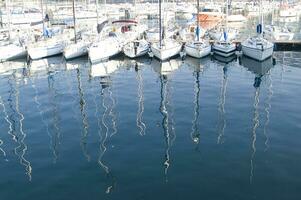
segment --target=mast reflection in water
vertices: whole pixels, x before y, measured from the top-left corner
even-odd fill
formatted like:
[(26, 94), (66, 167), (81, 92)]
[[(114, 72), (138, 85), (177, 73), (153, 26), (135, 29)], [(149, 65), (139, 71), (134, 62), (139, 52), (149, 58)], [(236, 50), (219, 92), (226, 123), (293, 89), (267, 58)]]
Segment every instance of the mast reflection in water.
[[(257, 130), (260, 125), (259, 107), (260, 99), (259, 100), (260, 95), (260, 91), (261, 83), (263, 78), (270, 70), (273, 66), (272, 59), (268, 59), (262, 62), (259, 62), (254, 60), (247, 57), (242, 57), (241, 61), (244, 67), (245, 67), (250, 71), (254, 73), (255, 75), (253, 86), (255, 88), (254, 97), (253, 107), (254, 111), (253, 119), (252, 136), (252, 141), (251, 146), (252, 150), (250, 162), (250, 183), (252, 183), (254, 178), (254, 165), (256, 152)], [(264, 131), (265, 133), (265, 129), (264, 127)]]
[(170, 167), (171, 163), (170, 152), (172, 146), (176, 138), (175, 128), (174, 127), (173, 114), (171, 98), (172, 94), (171, 93), (171, 86), (170, 82), (169, 77), (173, 71), (177, 70), (179, 66), (179, 61), (175, 60), (169, 60), (171, 61), (157, 63), (157, 60), (153, 60), (152, 66), (154, 66), (154, 70), (158, 73), (159, 73), (160, 83), (160, 95), (161, 99), (160, 104), (160, 112), (163, 117), (162, 121), (162, 125), (165, 141), (166, 146), (165, 150), (164, 171), (165, 177), (165, 181), (168, 182), (168, 171)]
[(47, 199), (56, 200), (72, 198), (79, 199), (160, 199), (255, 199), (291, 199), (300, 196), (298, 191), (301, 161), (300, 150), (300, 127), (301, 99), (300, 86), (301, 68), (288, 65), (283, 72), (281, 66), (276, 64), (271, 71), (272, 62), (268, 61), (259, 63), (244, 57), (237, 62), (235, 58), (226, 64), (216, 60), (187, 58), (183, 60), (172, 59), (162, 63), (154, 59), (142, 58), (136, 61), (120, 57), (91, 66), (86, 57), (62, 63), (62, 57), (54, 57), (47, 59), (32, 61), (28, 67), (22, 63), (0, 63), (0, 171), (1, 199)]
[[(117, 70), (119, 66), (119, 62), (115, 61), (107, 61), (109, 62), (100, 63), (91, 66), (90, 76), (94, 78), (99, 78), (101, 89), (101, 93), (100, 91), (102, 102), (101, 100), (102, 111), (103, 109), (101, 118), (97, 116), (98, 120), (98, 127), (99, 125), (98, 131), (100, 140), (99, 146), (99, 150), (98, 163), (103, 169), (106, 175), (108, 180), (107, 187), (105, 193), (111, 193), (114, 189), (116, 184), (116, 180), (104, 158), (105, 155), (108, 149), (107, 144), (109, 138), (113, 136), (117, 133), (117, 125), (116, 123), (117, 119), (114, 111), (116, 102), (113, 97), (113, 94), (111, 88), (112, 81), (110, 76)], [(95, 114), (97, 115), (99, 109), (96, 104), (96, 110)]]

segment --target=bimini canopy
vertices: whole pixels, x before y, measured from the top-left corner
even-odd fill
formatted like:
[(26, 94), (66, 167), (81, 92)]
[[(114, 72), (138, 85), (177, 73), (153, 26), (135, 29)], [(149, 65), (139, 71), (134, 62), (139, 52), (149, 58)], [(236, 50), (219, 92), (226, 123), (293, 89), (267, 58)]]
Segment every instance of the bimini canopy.
[(103, 23), (97, 24), (97, 32), (100, 33), (108, 22), (110, 21), (106, 20), (102, 22)]
[(113, 21), (112, 24), (136, 24), (134, 25), (138, 24), (138, 22), (134, 20), (115, 20), (117, 21)]

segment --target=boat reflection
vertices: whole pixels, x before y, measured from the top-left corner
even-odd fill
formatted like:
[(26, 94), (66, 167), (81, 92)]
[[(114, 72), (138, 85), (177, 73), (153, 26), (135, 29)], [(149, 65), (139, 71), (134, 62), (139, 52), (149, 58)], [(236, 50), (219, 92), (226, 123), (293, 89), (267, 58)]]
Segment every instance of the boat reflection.
[(144, 87), (142, 74), (141, 69), (141, 65), (140, 67), (136, 61), (135, 63), (136, 78), (138, 85), (138, 109), (137, 113), (136, 124), (139, 129), (139, 133), (141, 136), (145, 135), (146, 126), (144, 122), (143, 121), (144, 103), (144, 96), (143, 87)]
[(181, 62), (178, 60), (172, 60), (164, 62), (159, 62), (154, 59), (154, 62), (152, 62), (153, 69), (159, 74), (160, 82), (160, 95), (161, 99), (160, 104), (160, 112), (163, 118), (162, 121), (162, 125), (166, 146), (165, 150), (164, 169), (165, 180), (167, 183), (168, 179), (168, 171), (171, 164), (170, 151), (173, 144), (176, 138), (176, 135), (174, 125), (172, 104), (171, 100), (172, 96), (172, 89), (170, 76), (172, 72), (179, 68), (179, 66)]
[(108, 77), (120, 67), (120, 61), (118, 60), (109, 60), (105, 62), (96, 63), (98, 64), (93, 64), (91, 65), (90, 76), (93, 77), (99, 77), (103, 78)]
[(228, 80), (228, 64), (225, 64), (223, 67), (223, 73), (221, 86), (220, 93), (220, 98), (218, 108), (218, 134), (217, 143), (220, 144), (224, 142), (224, 134), (226, 126), (225, 106), (226, 97), (226, 93)]
[(228, 57), (224, 57), (216, 54), (213, 55), (214, 60), (218, 61), (218, 62), (227, 64), (232, 62), (236, 60), (237, 58), (238, 57), (234, 54)]
[(50, 138), (51, 148), (53, 152), (53, 162), (56, 163), (58, 159), (59, 155), (59, 149), (61, 137), (61, 132), (59, 126), (60, 119), (59, 116), (59, 110), (57, 100), (58, 95), (59, 95), (56, 88), (55, 87), (56, 79), (55, 81), (56, 70), (52, 71), (47, 67), (48, 74), (47, 78), (48, 84), (49, 93), (48, 91), (49, 98), (49, 102), (52, 108), (53, 116), (52, 120), (52, 124), (53, 134), (50, 134)]
[[(26, 69), (27, 65), (26, 60), (22, 59), (18, 60), (5, 62), (0, 63), (0, 76), (11, 75), (16, 71), (22, 71)], [(13, 75), (16, 76), (17, 76), (17, 74)]]
[[(101, 132), (99, 129), (100, 144), (99, 146), (100, 154), (99, 152), (98, 162), (105, 172), (108, 180), (108, 185), (105, 192), (108, 194), (109, 193), (114, 189), (116, 182), (115, 178), (112, 173), (109, 167), (104, 160), (105, 153), (107, 152), (107, 144), (106, 144), (109, 137), (114, 135), (117, 133), (116, 118), (115, 116), (111, 114), (115, 106), (113, 102), (112, 101), (112, 92), (110, 91), (110, 87), (106, 86), (102, 88), (101, 93), (102, 99), (102, 103), (103, 113), (101, 117), (102, 118), (98, 120), (101, 128)], [(113, 132), (112, 130), (110, 134), (110, 123), (111, 121)]]
[(65, 69), (68, 71), (71, 70), (75, 70), (75, 69), (87, 67), (89, 64), (89, 63), (88, 59), (86, 59), (82, 57), (80, 58), (78, 58), (66, 61), (65, 65)]
[(195, 72), (203, 73), (204, 70), (209, 67), (210, 61), (210, 57), (206, 57), (201, 59), (194, 58), (189, 56), (190, 57), (186, 57), (185, 61), (181, 64), (187, 67)]
[(59, 56), (53, 56), (55, 57), (43, 58), (45, 59), (32, 60), (29, 64), (29, 73), (28, 75), (32, 77), (33, 76), (40, 78), (44, 78), (49, 77), (48, 74), (51, 73), (57, 73), (65, 68), (63, 57)]
[[(250, 71), (254, 73), (257, 77), (261, 77), (265, 75), (273, 66), (273, 62), (272, 58), (270, 58), (260, 62), (253, 59), (249, 58), (245, 56), (242, 56), (240, 59), (241, 64)], [(256, 84), (259, 84), (259, 87), (261, 81), (258, 83), (256, 80)]]
[(197, 65), (193, 74), (194, 78), (195, 76), (194, 94), (194, 101), (193, 99), (194, 107), (194, 115), (192, 123), (192, 130), (190, 135), (192, 140), (196, 145), (197, 148), (200, 141), (199, 121), (199, 111), (200, 107), (199, 107), (200, 89), (200, 82), (199, 77), (200, 79), (200, 73), (202, 69), (203, 71), (203, 67), (201, 68)]
[(177, 59), (172, 59), (168, 61), (161, 62), (155, 59), (153, 59), (151, 63), (151, 65), (155, 72), (156, 72), (162, 76), (165, 76), (171, 74), (171, 73), (179, 68), (181, 64), (181, 60)]
[[(22, 123), (24, 117), (22, 113), (18, 112), (18, 110), (14, 104), (13, 99), (18, 99), (19, 92), (18, 87), (23, 80), (25, 84), (26, 66), (26, 62), (23, 58), (19, 60), (4, 62), (0, 63), (0, 77), (6, 78), (8, 80), (8, 84), (10, 89), (8, 100), (9, 108), (12, 112), (12, 114), (9, 114), (5, 104), (5, 97), (3, 100), (1, 95), (0, 98), (0, 106), (4, 115), (4, 118), (7, 123), (9, 127), (8, 133), (12, 138), (16, 142), (23, 147), (26, 148), (24, 154), (25, 154), (27, 148), (24, 144), (24, 140), (26, 136), (24, 133), (23, 129), (24, 128), (20, 129), (21, 135), (17, 135), (17, 124), (16, 119), (18, 118), (17, 114), (22, 117), (20, 123)], [(0, 150), (6, 161), (6, 151), (2, 147), (4, 141), (0, 139)], [(31, 179), (31, 172), (28, 171), (29, 178)], [(23, 141), (19, 138), (23, 137)], [(22, 159), (25, 157), (21, 158), (20, 154), (19, 158)], [(21, 159), (19, 162), (23, 162)], [(22, 124), (19, 126), (22, 127)], [(29, 167), (26, 168), (29, 170)]]
[[(109, 60), (109, 61), (92, 65), (90, 72), (90, 77), (99, 78), (101, 87), (101, 91), (100, 96), (101, 94), (102, 115), (101, 117), (97, 117), (98, 121), (98, 132), (100, 140), (99, 146), (99, 150), (98, 163), (104, 171), (108, 180), (108, 185), (105, 191), (107, 194), (111, 193), (114, 189), (116, 184), (116, 180), (109, 167), (109, 166), (104, 159), (105, 154), (106, 154), (108, 149), (107, 144), (109, 138), (114, 136), (117, 132), (117, 118), (115, 112), (116, 102), (113, 96), (111, 85), (111, 76), (119, 67), (121, 61), (113, 60)], [(99, 109), (96, 103), (96, 108), (95, 115), (97, 115)]]
[(269, 74), (267, 77), (267, 88), (268, 86), (267, 97), (265, 103), (265, 108), (264, 108), (266, 115), (266, 120), (264, 125), (264, 129), (263, 129), (266, 140), (265, 141), (265, 150), (266, 152), (269, 148), (269, 137), (267, 132), (267, 128), (269, 124), (270, 120), (270, 111), (272, 107), (271, 106), (271, 102), (273, 94), (273, 87), (271, 75)]
[[(7, 110), (6, 112), (6, 107), (3, 100), (1, 94), (0, 96), (0, 106), (2, 107), (2, 111), (4, 115), (4, 118), (7, 123), (9, 127), (8, 134), (9, 134), (12, 129), (12, 124), (9, 120)], [(0, 137), (0, 151), (4, 157), (5, 160), (8, 161), (6, 158), (6, 154), (7, 155), (5, 150), (2, 147), (2, 146), (4, 143), (2, 139)]]
[(252, 141), (251, 145), (252, 151), (250, 162), (250, 183), (252, 183), (254, 178), (254, 161), (256, 153), (257, 128), (258, 128), (260, 124), (259, 108), (260, 98), (259, 100), (260, 94), (260, 90), (262, 79), (270, 70), (273, 66), (273, 63), (272, 58), (266, 60), (261, 62), (251, 59), (247, 57), (242, 57), (241, 60), (242, 65), (255, 74), (254, 82), (253, 85), (255, 89), (254, 98), (253, 108), (254, 110), (253, 120), (252, 133)]
[(27, 149), (27, 145), (25, 142), (27, 135), (23, 127), (24, 120), (25, 118), (23, 114), (20, 109), (20, 84), (22, 79), (21, 75), (18, 71), (12, 70), (11, 76), (9, 76), (8, 81), (9, 91), (9, 95), (7, 99), (8, 109), (5, 108), (5, 103), (1, 97), (1, 103), (5, 117), (6, 122), (9, 124), (9, 129), (8, 133), (12, 138), (12, 140), (18, 144), (14, 149), (14, 154), (18, 157), (20, 165), (24, 166), (26, 175), (27, 175), (30, 182), (32, 178), (32, 167), (30, 161), (26, 157)]
[(79, 97), (79, 103), (81, 116), (82, 128), (82, 136), (80, 141), (80, 145), (82, 149), (83, 153), (89, 163), (90, 159), (90, 156), (87, 150), (87, 146), (88, 132), (89, 126), (87, 114), (86, 107), (86, 103), (83, 89), (82, 84), (81, 76), (81, 72), (79, 68), (76, 69), (77, 75), (77, 79), (78, 85), (77, 85)]

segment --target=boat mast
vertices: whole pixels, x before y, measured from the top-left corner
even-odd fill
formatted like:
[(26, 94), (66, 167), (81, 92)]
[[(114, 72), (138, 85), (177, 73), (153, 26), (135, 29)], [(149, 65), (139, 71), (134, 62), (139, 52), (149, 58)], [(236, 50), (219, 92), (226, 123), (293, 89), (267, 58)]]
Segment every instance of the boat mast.
[(99, 22), (99, 18), (98, 7), (98, 0), (96, 0), (96, 7), (97, 21), (97, 26)]
[(11, 37), (11, 18), (10, 20), (11, 16), (10, 18), (11, 13), (10, 12), (8, 0), (5, 0), (6, 9), (7, 15), (7, 21), (9, 33), (8, 37), (9, 41)]
[(263, 34), (263, 18), (262, 5), (262, 0), (260, 0), (260, 9), (259, 7), (260, 13), (260, 17), (261, 31), (260, 35), (262, 36)]
[(199, 21), (199, 0), (197, 0), (197, 41), (199, 41), (200, 32)]
[(44, 37), (45, 24), (44, 19), (44, 15), (43, 4), (43, 0), (39, 1), (41, 2), (41, 12), (42, 18), (43, 28), (42, 33), (43, 31), (43, 35)]
[(162, 44), (162, 19), (161, 21), (162, 16), (161, 5), (161, 0), (159, 0), (159, 46), (161, 50)]
[(72, 6), (73, 10), (73, 16), (74, 30), (74, 34), (75, 40), (74, 38), (75, 43), (77, 43), (76, 34), (76, 23), (75, 8), (75, 0), (73, 0)]
[(136, 0), (134, 0), (134, 7), (135, 17), (137, 20), (137, 9), (136, 4), (137, 4)]
[[(272, 14), (271, 19), (272, 17), (271, 22), (272, 27), (274, 24), (274, 9), (272, 10)], [(272, 6), (276, 5), (274, 4), (274, 0), (272, 0)]]
[(226, 0), (226, 30), (225, 31), (227, 35), (228, 32), (228, 21), (229, 7), (229, 0)]

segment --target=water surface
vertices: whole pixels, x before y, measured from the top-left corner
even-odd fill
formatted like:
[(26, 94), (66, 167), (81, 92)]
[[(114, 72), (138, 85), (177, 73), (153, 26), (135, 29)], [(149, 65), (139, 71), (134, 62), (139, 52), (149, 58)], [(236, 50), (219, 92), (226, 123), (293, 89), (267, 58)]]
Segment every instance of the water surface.
[(220, 58), (206, 58), (200, 60), (189, 58), (182, 62), (179, 58), (163, 63), (146, 58), (135, 61), (119, 57), (104, 63), (91, 66), (86, 58), (65, 62), (60, 56), (34, 61), (28, 65), (24, 61), (8, 62), (0, 65), (0, 199), (20, 200), (25, 199), (45, 199), (49, 200), (72, 199), (221, 199), (299, 199), (301, 186), (300, 120), (301, 84), (301, 54), (292, 52), (276, 52), (276, 65), (270, 60), (260, 63), (247, 58), (235, 59), (225, 64)]

